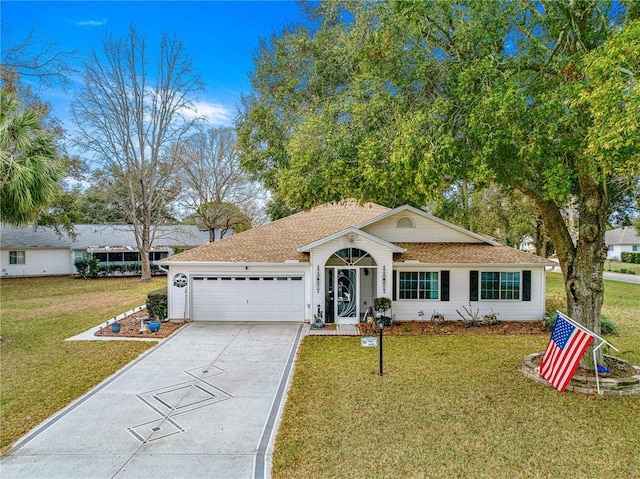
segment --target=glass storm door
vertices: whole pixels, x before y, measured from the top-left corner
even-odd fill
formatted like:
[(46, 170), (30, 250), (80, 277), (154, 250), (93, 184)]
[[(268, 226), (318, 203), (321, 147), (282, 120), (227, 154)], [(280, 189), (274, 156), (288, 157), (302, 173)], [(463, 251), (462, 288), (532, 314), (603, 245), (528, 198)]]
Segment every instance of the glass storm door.
[(358, 301), (357, 268), (336, 268), (335, 285), (334, 289), (335, 299), (335, 318), (350, 318), (357, 319), (358, 315)]

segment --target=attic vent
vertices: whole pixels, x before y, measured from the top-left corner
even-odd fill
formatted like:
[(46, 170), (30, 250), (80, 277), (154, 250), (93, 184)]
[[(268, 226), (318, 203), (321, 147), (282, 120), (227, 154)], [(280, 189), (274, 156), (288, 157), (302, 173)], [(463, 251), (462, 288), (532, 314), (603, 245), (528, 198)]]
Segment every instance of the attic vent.
[(405, 216), (398, 219), (396, 227), (399, 228), (415, 228), (415, 224), (412, 218), (408, 217), (409, 216)]

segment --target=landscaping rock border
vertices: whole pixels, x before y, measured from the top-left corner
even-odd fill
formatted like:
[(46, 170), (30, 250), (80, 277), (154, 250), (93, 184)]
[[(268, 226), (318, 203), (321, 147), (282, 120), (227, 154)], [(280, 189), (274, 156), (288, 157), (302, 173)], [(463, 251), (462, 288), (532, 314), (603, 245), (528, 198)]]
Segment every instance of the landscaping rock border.
[[(631, 376), (621, 378), (609, 377), (600, 377), (600, 389), (602, 394), (608, 396), (617, 396), (636, 395), (640, 394), (640, 367), (618, 358), (607, 356), (609, 358), (635, 370), (635, 374)], [(553, 387), (548, 381), (539, 374), (539, 366), (533, 363), (537, 359), (542, 357), (544, 353), (540, 352), (531, 354), (524, 358), (523, 365), (521, 370), (525, 376), (539, 384), (549, 387)], [(565, 391), (587, 394), (597, 394), (597, 386), (595, 378), (577, 374), (575, 374)]]

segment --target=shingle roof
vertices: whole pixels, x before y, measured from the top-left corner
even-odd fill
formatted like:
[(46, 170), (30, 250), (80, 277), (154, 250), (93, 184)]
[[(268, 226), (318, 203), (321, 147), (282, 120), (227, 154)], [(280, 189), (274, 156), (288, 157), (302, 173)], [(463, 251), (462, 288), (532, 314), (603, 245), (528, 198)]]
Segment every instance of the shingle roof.
[[(137, 248), (133, 232), (130, 225), (73, 225), (77, 236), (73, 238), (66, 234), (58, 235), (54, 229), (49, 227), (37, 227), (32, 226), (16, 227), (3, 224), (0, 230), (0, 244), (2, 248), (67, 248), (78, 250), (103, 247), (120, 248)], [(205, 244), (206, 240), (195, 225), (176, 225), (174, 226), (158, 226), (153, 244), (154, 249), (173, 246), (193, 247)]]
[(608, 245), (640, 245), (640, 237), (635, 227), (628, 226), (626, 227), (616, 228), (605, 233), (605, 243)]
[(404, 253), (394, 255), (394, 262), (416, 261), (429, 264), (538, 264), (555, 264), (550, 260), (506, 246), (497, 246), (479, 243), (394, 243), (406, 249)]
[(298, 248), (350, 227), (355, 226), (390, 210), (386, 207), (372, 203), (360, 204), (352, 199), (339, 202), (322, 205), (249, 230), (168, 258), (166, 262), (190, 261), (235, 262), (268, 262), (281, 263), (287, 260), (296, 260), (306, 263), (309, 259), (308, 254), (299, 252)]

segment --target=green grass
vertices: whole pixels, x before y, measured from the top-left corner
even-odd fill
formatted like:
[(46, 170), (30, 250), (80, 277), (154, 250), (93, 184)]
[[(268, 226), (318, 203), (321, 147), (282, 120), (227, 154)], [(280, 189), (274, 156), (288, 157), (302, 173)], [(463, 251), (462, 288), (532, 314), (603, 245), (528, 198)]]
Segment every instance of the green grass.
[[(362, 348), (358, 338), (306, 337), (299, 351), (295, 373), (276, 442), (273, 461), (273, 478), (305, 478), (486, 477), (640, 477), (640, 397), (600, 397), (558, 392), (527, 380), (518, 370), (526, 354), (544, 349), (549, 336), (462, 336), (385, 337), (385, 377), (377, 376), (378, 348)], [(640, 314), (636, 300), (640, 295), (640, 285), (606, 282), (604, 314), (618, 326), (621, 334), (606, 338), (622, 350), (617, 355), (638, 364), (640, 360)], [(560, 275), (549, 274), (548, 283), (549, 295), (560, 295), (563, 290)]]
[[(157, 278), (151, 283), (140, 283), (138, 278), (90, 280), (82, 280), (65, 277), (5, 279), (0, 281), (1, 335), (5, 339), (0, 346), (0, 404), (2, 424), (0, 435), (0, 452), (5, 453), (10, 446), (23, 435), (42, 421), (90, 389), (151, 347), (154, 343), (115, 341), (81, 341), (65, 342), (65, 339), (80, 333), (134, 307), (144, 304), (147, 292), (167, 284), (165, 278)], [(98, 413), (97, 420), (103, 417)]]
[[(614, 261), (607, 260), (605, 263), (605, 271), (618, 272), (625, 272), (629, 275), (628, 271), (632, 271), (635, 272), (630, 274), (640, 275), (640, 264), (629, 263)], [(619, 271), (621, 270), (627, 270), (625, 271)]]

